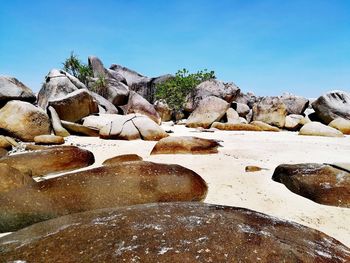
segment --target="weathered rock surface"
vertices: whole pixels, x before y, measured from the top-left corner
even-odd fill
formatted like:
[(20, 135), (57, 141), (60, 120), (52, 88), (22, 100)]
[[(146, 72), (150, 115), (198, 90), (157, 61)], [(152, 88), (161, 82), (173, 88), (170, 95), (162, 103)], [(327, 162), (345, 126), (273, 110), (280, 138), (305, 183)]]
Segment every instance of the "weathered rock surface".
[(1, 158), (7, 155), (8, 153), (8, 151), (6, 149), (2, 148), (0, 148), (0, 158)]
[(292, 165), (284, 164), (278, 166), (275, 170), (272, 179), (285, 185), (290, 191), (321, 204), (345, 207), (350, 207), (350, 173), (344, 169), (338, 169), (329, 165), (313, 163), (306, 163), (304, 164), (296, 164)]
[(35, 144), (54, 145), (57, 145), (64, 144), (64, 142), (65, 142), (63, 137), (54, 135), (40, 135), (35, 137), (34, 136), (34, 140)]
[(0, 239), (1, 250), (0, 255), (5, 261), (18, 260), (29, 262), (36, 262), (38, 258), (43, 262), (138, 262), (242, 262), (314, 262), (323, 263), (330, 262), (341, 263), (350, 261), (350, 249), (333, 238), (313, 229), (294, 223), (242, 208), (196, 203), (177, 203), (145, 204), (122, 208), (113, 208), (76, 214), (62, 217), (36, 224)]
[(350, 94), (343, 91), (331, 91), (321, 96), (315, 101), (311, 104), (316, 113), (319, 118), (326, 124), (328, 124), (335, 119), (339, 117), (350, 120)]
[(304, 112), (307, 107), (308, 109), (309, 104), (309, 100), (303, 97), (293, 95), (289, 94), (285, 94), (287, 95), (280, 96), (281, 101), (284, 103), (287, 109), (288, 114), (293, 114), (302, 115)]
[(239, 115), (233, 108), (229, 108), (226, 112), (227, 123), (232, 123), (234, 124), (241, 123)]
[(70, 134), (62, 125), (61, 121), (56, 111), (52, 106), (48, 107), (48, 111), (51, 117), (51, 122), (53, 130), (55, 134), (55, 135), (65, 137), (69, 136)]
[(38, 94), (38, 104), (41, 108), (46, 109), (49, 100), (57, 99), (65, 96), (81, 87), (85, 87), (86, 86), (73, 76), (69, 75), (68, 73), (61, 70), (53, 69), (48, 74), (45, 78), (45, 82), (42, 87)]
[(295, 131), (300, 129), (303, 125), (307, 123), (307, 120), (301, 115), (292, 114), (287, 116), (286, 115), (285, 124), (284, 129)]
[(35, 102), (36, 98), (35, 94), (33, 93), (31, 89), (30, 89), (21, 82), (15, 78), (13, 77), (4, 76), (0, 76), (0, 105), (5, 103), (11, 100), (18, 100), (27, 101), (32, 103)]
[(214, 122), (211, 127), (211, 128), (215, 128), (220, 130), (235, 131), (261, 131), (263, 130), (259, 127), (255, 125), (241, 123), (237, 124), (225, 123)]
[(240, 92), (240, 93), (235, 100), (236, 102), (248, 105), (249, 108), (252, 108), (255, 103), (261, 98), (254, 95), (254, 94), (250, 92), (246, 93)]
[(5, 106), (0, 109), (0, 130), (2, 130), (6, 133), (14, 137), (24, 141), (33, 141), (34, 137), (38, 135), (50, 134), (50, 120), (47, 114), (41, 109), (36, 107), (30, 103), (16, 100), (8, 101)]
[(279, 132), (280, 130), (278, 128), (268, 124), (261, 121), (253, 121), (249, 124), (252, 125), (259, 127), (262, 131), (264, 131)]
[(7, 136), (0, 135), (0, 148), (7, 149), (11, 149), (12, 147), (12, 145)]
[(116, 164), (119, 164), (124, 162), (141, 161), (143, 160), (143, 158), (136, 154), (127, 154), (123, 155), (120, 155), (110, 158), (106, 160), (102, 163), (105, 166), (112, 166)]
[(240, 94), (240, 90), (235, 84), (231, 83), (225, 83), (221, 81), (215, 79), (211, 79), (203, 82), (198, 85), (195, 89), (192, 95), (189, 95), (186, 100), (184, 107), (185, 111), (189, 112), (193, 112), (198, 106), (201, 101), (206, 98), (212, 96), (219, 98), (226, 101), (226, 102), (230, 103)]
[(140, 114), (145, 115), (154, 121), (155, 123), (160, 124), (161, 122), (161, 118), (153, 105), (151, 104), (144, 98), (140, 95), (132, 91), (130, 94), (128, 104), (122, 107), (121, 107), (124, 111), (125, 114), (139, 113)]
[(94, 163), (94, 158), (93, 154), (89, 151), (72, 146), (58, 146), (56, 147), (52, 147), (48, 149), (34, 152), (29, 152), (6, 156), (0, 159), (0, 164), (7, 164), (12, 167), (15, 168), (25, 174), (28, 174), (34, 177), (39, 176), (43, 176), (52, 173), (57, 173), (76, 169), (88, 166)]
[(131, 121), (139, 132), (141, 137), (143, 140), (154, 141), (158, 141), (161, 139), (169, 136), (161, 127), (146, 116), (140, 116), (133, 118)]
[(209, 154), (218, 152), (218, 147), (221, 146), (218, 141), (214, 140), (195, 137), (187, 136), (171, 136), (158, 141), (157, 143), (151, 151), (151, 155), (156, 154)]
[(186, 126), (189, 127), (194, 128), (198, 127), (209, 128), (211, 125), (213, 123), (220, 120), (223, 117), (230, 106), (230, 104), (223, 100), (217, 97), (209, 96), (200, 101), (198, 105), (195, 109), (191, 114), (187, 120)]
[(172, 111), (166, 103), (162, 101), (158, 100), (154, 103), (154, 105), (155, 109), (158, 113), (160, 117), (162, 122), (170, 121), (172, 118)]
[(350, 120), (348, 120), (341, 118), (337, 118), (335, 119), (329, 123), (329, 126), (336, 129), (340, 131), (344, 134), (350, 135)]
[(23, 188), (0, 195), (0, 232), (12, 231), (40, 221), (68, 214), (103, 208), (125, 206), (144, 203), (186, 201), (200, 201), (204, 199), (207, 193), (207, 186), (204, 180), (196, 173), (179, 165), (167, 164), (161, 164), (139, 161), (117, 164), (110, 166), (106, 166), (69, 174), (39, 182), (31, 188)]
[(343, 137), (344, 135), (338, 130), (334, 128), (330, 127), (318, 122), (310, 122), (308, 123), (307, 123), (300, 129), (299, 134), (300, 135), (318, 136), (333, 137)]
[(235, 110), (236, 110), (240, 117), (241, 117), (245, 118), (250, 111), (250, 109), (248, 105), (241, 103), (237, 102), (233, 102), (232, 104), (232, 108)]
[(20, 171), (4, 163), (0, 163), (0, 194), (10, 191), (14, 189), (20, 188), (24, 186), (29, 186), (34, 184), (35, 182), (29, 175), (21, 173)]
[(98, 105), (88, 91), (84, 89), (80, 89), (73, 92), (63, 97), (57, 99), (51, 100), (48, 103), (49, 106), (53, 107), (56, 111), (60, 119), (67, 121), (75, 122), (85, 117), (94, 113), (98, 113)]
[(83, 135), (87, 136), (98, 137), (99, 135), (99, 130), (76, 123), (65, 121), (62, 120), (61, 122), (63, 127), (67, 129), (71, 133), (79, 135)]
[(283, 102), (282, 101), (282, 100), (276, 97), (265, 97), (258, 102), (259, 103), (254, 104), (253, 109), (253, 121), (261, 121), (271, 125), (276, 126), (280, 128), (283, 128), (285, 124), (285, 118), (287, 115), (287, 108)]
[(115, 107), (113, 103), (109, 101), (105, 98), (98, 94), (94, 92), (90, 92), (90, 93), (94, 99), (98, 104), (104, 111), (103, 113), (110, 114), (118, 114), (119, 112), (117, 108)]

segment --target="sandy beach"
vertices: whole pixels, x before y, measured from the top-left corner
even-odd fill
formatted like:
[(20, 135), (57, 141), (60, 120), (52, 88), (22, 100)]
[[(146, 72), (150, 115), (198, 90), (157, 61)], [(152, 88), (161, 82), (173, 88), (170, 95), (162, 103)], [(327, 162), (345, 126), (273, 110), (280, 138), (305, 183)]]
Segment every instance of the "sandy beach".
[[(161, 126), (166, 130), (173, 130), (172, 136), (194, 136), (220, 140), (223, 147), (219, 148), (219, 154), (199, 155), (149, 155), (156, 142), (139, 140), (132, 141), (112, 140), (104, 140), (93, 137), (83, 137), (71, 136), (66, 139), (66, 145), (76, 145), (94, 152), (96, 160), (95, 165), (83, 169), (100, 166), (105, 159), (118, 155), (134, 153), (142, 156), (144, 160), (163, 163), (172, 163), (181, 165), (193, 170), (203, 177), (208, 184), (209, 190), (205, 202), (215, 204), (244, 207), (281, 218), (290, 220), (319, 230), (337, 239), (346, 245), (350, 247), (350, 225), (348, 224), (350, 216), (350, 209), (321, 205), (292, 193), (283, 185), (272, 181), (271, 177), (275, 168), (280, 164), (285, 163), (291, 164), (296, 163), (314, 162), (318, 163), (349, 162), (350, 142), (350, 135), (343, 138), (334, 138), (311, 136), (301, 136), (294, 132), (268, 132), (216, 131), (212, 133), (200, 132), (180, 125), (170, 126), (166, 123)], [(254, 165), (267, 169), (257, 172), (245, 172), (246, 165)]]

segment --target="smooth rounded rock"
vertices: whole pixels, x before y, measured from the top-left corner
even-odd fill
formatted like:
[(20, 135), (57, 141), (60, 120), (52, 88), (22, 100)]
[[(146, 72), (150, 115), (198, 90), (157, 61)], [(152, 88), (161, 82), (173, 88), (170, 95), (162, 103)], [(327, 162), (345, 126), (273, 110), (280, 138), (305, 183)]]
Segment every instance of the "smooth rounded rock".
[(7, 192), (14, 189), (20, 188), (24, 186), (30, 186), (35, 184), (35, 182), (29, 175), (21, 173), (20, 171), (4, 163), (0, 163), (0, 194)]
[(225, 123), (214, 122), (211, 127), (211, 128), (215, 128), (220, 130), (233, 131), (261, 131), (263, 130), (259, 127), (255, 125), (241, 123), (237, 124)]
[(300, 129), (299, 134), (300, 135), (316, 136), (335, 137), (344, 137), (343, 133), (336, 129), (325, 125), (321, 123), (317, 122), (310, 122), (308, 123), (307, 123)]
[(40, 135), (35, 137), (34, 136), (34, 140), (35, 144), (54, 145), (57, 145), (64, 144), (64, 142), (65, 142), (63, 137), (54, 135)]
[(143, 159), (143, 158), (136, 154), (127, 154), (123, 155), (119, 155), (108, 159), (103, 162), (102, 165), (107, 166), (111, 166), (117, 164), (119, 164), (123, 162), (142, 161)]
[(350, 261), (350, 249), (335, 239), (323, 233), (308, 227), (243, 208), (186, 202), (180, 203), (146, 204), (122, 208), (113, 208), (76, 214), (63, 217), (36, 224), (0, 239), (0, 256), (5, 262), (24, 261), (53, 263), (68, 262), (141, 262), (145, 263), (164, 262), (184, 263), (193, 262), (260, 262), (264, 263), (279, 262), (311, 262), (324, 263), (328, 262), (343, 263)]
[(336, 129), (340, 131), (344, 134), (350, 135), (350, 120), (348, 120), (341, 118), (337, 118), (330, 122), (328, 126), (329, 126)]
[(253, 121), (249, 124), (252, 125), (259, 127), (259, 128), (264, 131), (279, 132), (280, 130), (278, 128), (268, 124), (261, 121)]

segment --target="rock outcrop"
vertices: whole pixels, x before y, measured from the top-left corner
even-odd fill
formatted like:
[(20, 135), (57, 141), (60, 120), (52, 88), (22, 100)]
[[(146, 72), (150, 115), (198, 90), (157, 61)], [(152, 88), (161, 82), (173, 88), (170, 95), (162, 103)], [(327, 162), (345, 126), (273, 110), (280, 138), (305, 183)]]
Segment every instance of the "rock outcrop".
[(185, 202), (180, 203), (145, 204), (123, 208), (113, 208), (70, 215), (36, 224), (0, 239), (0, 256), (6, 263), (18, 260), (29, 262), (36, 262), (39, 257), (45, 263), (78, 262), (185, 262), (317, 262), (321, 263), (332, 262), (350, 262), (350, 249), (335, 239), (323, 233), (308, 227), (243, 208)]
[(312, 163), (307, 163), (303, 164), (292, 164), (294, 165), (284, 164), (280, 165), (276, 168), (272, 177), (274, 181), (284, 184), (290, 191), (321, 204), (345, 207), (350, 207), (350, 172), (347, 170), (336, 165), (332, 165)]
[(179, 165), (171, 164), (162, 164), (140, 161), (123, 163), (86, 170), (38, 182), (34, 186), (11, 191), (0, 195), (0, 232), (14, 231), (34, 223), (68, 214), (103, 208), (118, 207), (146, 203), (184, 201), (202, 201), (207, 195), (207, 186), (204, 180), (196, 173)]
[(51, 134), (50, 120), (47, 114), (40, 108), (36, 107), (30, 103), (16, 100), (8, 101), (5, 106), (0, 109), (0, 130), (10, 135), (23, 141), (33, 141), (34, 137), (38, 135)]
[(36, 97), (32, 91), (31, 89), (30, 89), (21, 82), (15, 78), (13, 77), (4, 76), (0, 76), (0, 106), (11, 100), (18, 100), (25, 101), (33, 103), (36, 99)]
[(274, 97), (265, 97), (258, 102), (254, 104), (253, 109), (253, 121), (261, 121), (271, 125), (276, 126), (280, 128), (283, 128), (285, 124), (285, 119), (287, 115), (287, 108), (286, 106), (280, 98)]
[(215, 140), (201, 138), (188, 136), (170, 136), (161, 140), (160, 139), (151, 151), (151, 155), (158, 154), (209, 154), (218, 152), (218, 147), (221, 146), (219, 142)]

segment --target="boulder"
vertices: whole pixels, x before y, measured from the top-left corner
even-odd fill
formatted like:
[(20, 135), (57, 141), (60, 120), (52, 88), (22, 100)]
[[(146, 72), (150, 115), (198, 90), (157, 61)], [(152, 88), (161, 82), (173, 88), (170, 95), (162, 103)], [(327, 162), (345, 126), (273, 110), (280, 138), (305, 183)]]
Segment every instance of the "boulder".
[(7, 149), (11, 149), (13, 145), (12, 146), (11, 141), (8, 140), (9, 137), (1, 135), (0, 136), (0, 148)]
[(96, 168), (68, 174), (58, 177), (38, 182), (32, 187), (23, 188), (0, 195), (0, 232), (13, 231), (37, 222), (69, 214), (103, 208), (127, 206), (137, 204), (162, 202), (201, 201), (207, 196), (207, 184), (200, 176), (191, 170), (175, 164), (161, 164), (149, 162), (139, 161), (118, 164)]
[(250, 92), (246, 93), (240, 92), (237, 97), (236, 96), (235, 102), (244, 104), (248, 106), (250, 108), (252, 108), (255, 103), (261, 98), (254, 95), (254, 94)]
[(282, 100), (276, 97), (265, 97), (258, 102), (254, 104), (253, 109), (253, 121), (261, 121), (271, 125), (276, 126), (280, 128), (283, 128), (285, 124), (285, 118), (287, 114), (287, 109), (285, 105), (282, 101)]
[(276, 127), (270, 125), (261, 121), (253, 121), (249, 124), (252, 125), (259, 127), (262, 131), (264, 131), (279, 132), (280, 130)]
[(289, 190), (296, 194), (300, 195), (318, 203), (327, 205), (345, 207), (350, 208), (350, 172), (343, 169), (334, 167), (331, 165), (312, 163), (305, 163), (303, 164), (291, 164), (293, 165), (285, 164), (279, 165), (275, 170), (272, 179), (277, 182), (284, 184)]
[(237, 112), (239, 116), (245, 118), (250, 111), (250, 109), (248, 105), (241, 103), (237, 102), (233, 102), (231, 106), (232, 106), (233, 109)]
[(154, 106), (155, 109), (158, 113), (160, 117), (162, 122), (170, 121), (172, 118), (172, 112), (173, 112), (170, 108), (166, 103), (166, 102), (160, 100), (156, 100), (158, 101), (155, 101)]
[(94, 92), (90, 92), (90, 93), (93, 98), (104, 111), (103, 113), (110, 114), (118, 114), (119, 112), (117, 108), (109, 101), (103, 97), (98, 94)]
[(283, 104), (284, 103), (287, 109), (288, 114), (292, 114), (301, 115), (304, 113), (305, 109), (307, 109), (309, 105), (309, 100), (303, 97), (297, 96), (290, 94), (284, 94), (284, 95), (279, 97)]
[(138, 116), (132, 119), (131, 120), (131, 121), (139, 132), (141, 137), (143, 140), (152, 141), (158, 141), (161, 139), (169, 136), (161, 127), (149, 118), (146, 116)]
[(13, 262), (18, 259), (28, 262), (36, 262), (38, 258), (43, 262), (51, 263), (72, 262), (264, 262), (350, 262), (350, 249), (335, 239), (321, 232), (299, 224), (243, 208), (215, 205), (196, 202), (182, 202), (178, 203), (144, 204), (121, 208), (112, 208), (81, 213), (62, 217), (36, 224), (0, 239), (0, 257), (6, 262)]
[(336, 129), (340, 131), (344, 134), (350, 135), (350, 120), (348, 120), (341, 118), (337, 118), (335, 119), (329, 123), (329, 126)]
[(4, 148), (0, 148), (0, 159), (3, 157), (8, 155), (8, 151)]
[(64, 144), (64, 142), (65, 142), (63, 137), (54, 135), (40, 135), (35, 137), (34, 136), (34, 140), (35, 144), (54, 145), (57, 145)]
[(50, 120), (47, 114), (41, 109), (36, 107), (30, 103), (16, 100), (6, 102), (6, 105), (0, 109), (0, 130), (3, 130), (5, 133), (10, 135), (23, 141), (33, 141), (34, 137), (38, 135), (49, 134), (51, 133), (50, 124)]
[(199, 102), (198, 106), (191, 114), (187, 120), (186, 126), (189, 127), (194, 128), (198, 127), (209, 128), (211, 125), (213, 123), (220, 120), (223, 117), (230, 106), (230, 104), (223, 100), (217, 97), (211, 96), (205, 98)]
[(63, 97), (49, 101), (48, 105), (55, 109), (60, 119), (65, 121), (76, 122), (84, 117), (98, 112), (98, 105), (90, 94), (88, 90), (83, 89), (79, 89)]
[(161, 118), (153, 105), (148, 102), (148, 101), (138, 94), (134, 92), (130, 92), (129, 100), (127, 105), (121, 107), (123, 110), (125, 114), (139, 113), (140, 114), (145, 115), (154, 121), (155, 123), (160, 124), (161, 122)]
[(33, 93), (31, 89), (30, 89), (21, 82), (15, 78), (13, 77), (4, 76), (0, 76), (0, 106), (11, 100), (18, 100), (30, 102), (32, 103), (35, 102), (36, 98), (35, 94)]
[(331, 91), (321, 96), (315, 101), (312, 104), (312, 106), (315, 111), (317, 115), (322, 121), (324, 123), (328, 125), (330, 122), (339, 117), (350, 120), (350, 94), (346, 92), (342, 91)]
[(334, 128), (330, 127), (318, 122), (310, 122), (308, 123), (307, 123), (300, 129), (299, 134), (300, 135), (318, 136), (333, 137), (341, 137), (345, 136), (341, 132)]
[(226, 102), (230, 103), (240, 94), (240, 90), (235, 84), (231, 83), (225, 83), (221, 81), (215, 79), (211, 79), (201, 83), (195, 88), (193, 93), (186, 98), (186, 102), (184, 107), (185, 111), (189, 112), (193, 112), (198, 106), (201, 101), (206, 98), (212, 96), (219, 98), (226, 101)]
[(59, 173), (72, 170), (77, 169), (88, 166), (94, 163), (94, 158), (93, 154), (89, 151), (72, 146), (56, 146), (58, 147), (53, 147), (43, 150), (33, 152), (29, 152), (21, 153), (4, 157), (0, 159), (0, 164), (6, 164), (16, 169), (25, 174), (31, 175), (32, 177), (43, 176), (54, 173)]
[(71, 133), (79, 135), (83, 135), (87, 136), (98, 137), (99, 135), (99, 131), (100, 130), (89, 127), (84, 126), (80, 124), (66, 121), (61, 121), (63, 127), (67, 129)]
[(52, 106), (48, 107), (48, 111), (51, 117), (51, 121), (53, 130), (56, 136), (66, 137), (70, 135), (70, 133), (63, 127), (60, 119), (56, 111)]
[(215, 128), (220, 130), (235, 131), (261, 131), (263, 130), (259, 127), (255, 125), (240, 123), (236, 124), (228, 123), (224, 123), (214, 122), (211, 126), (211, 128)]
[(65, 96), (81, 87), (86, 88), (84, 84), (77, 79), (66, 72), (61, 70), (53, 69), (48, 74), (45, 78), (45, 81), (41, 89), (38, 94), (38, 104), (41, 108), (46, 109), (49, 100), (57, 99)]
[(169, 136), (171, 137), (164, 138), (157, 142), (151, 152), (151, 155), (158, 154), (205, 154), (218, 153), (217, 149), (220, 145), (218, 141), (210, 139), (207, 139), (189, 136)]
[(241, 123), (239, 115), (233, 108), (229, 108), (226, 112), (227, 123), (232, 123), (234, 124)]
[(35, 182), (29, 175), (21, 173), (20, 171), (4, 163), (0, 163), (0, 194), (11, 191), (11, 190), (20, 188), (24, 186), (31, 186), (35, 184)]
[(112, 166), (116, 164), (119, 164), (125, 162), (142, 161), (143, 161), (143, 158), (136, 154), (123, 154), (125, 155), (120, 155), (110, 158), (106, 160), (102, 163), (105, 166)]
[(307, 123), (307, 120), (301, 115), (292, 114), (287, 116), (286, 115), (285, 124), (284, 128), (288, 130), (295, 131), (300, 129), (303, 125)]
[(240, 123), (247, 124), (248, 124), (248, 122), (245, 118), (241, 117), (239, 117), (239, 119)]
[(250, 123), (252, 121), (253, 117), (253, 111), (251, 108), (248, 114), (247, 114), (245, 118), (246, 118), (247, 122)]
[(245, 172), (257, 172), (265, 169), (258, 166), (253, 166), (249, 165), (251, 166), (246, 166), (245, 168)]

